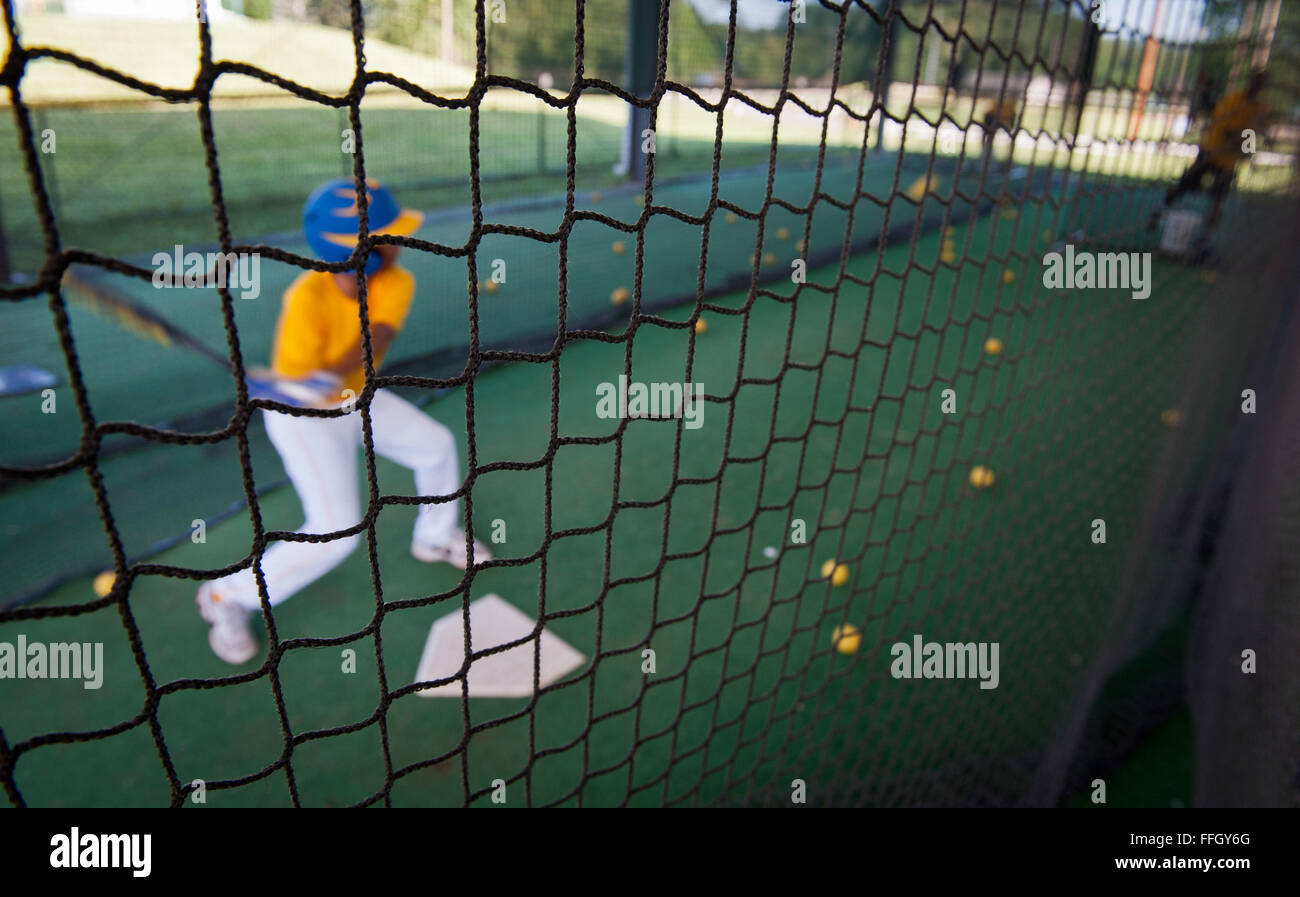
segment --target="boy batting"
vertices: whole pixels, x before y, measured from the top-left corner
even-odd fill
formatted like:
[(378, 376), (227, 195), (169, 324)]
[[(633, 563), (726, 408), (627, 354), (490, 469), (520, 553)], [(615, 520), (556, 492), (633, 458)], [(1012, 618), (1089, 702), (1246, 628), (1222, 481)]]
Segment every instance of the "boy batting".
[[(303, 273), (286, 289), (274, 341), (270, 373), (248, 376), (250, 395), (301, 407), (340, 407), (364, 388), (363, 350), (355, 271)], [(360, 413), (328, 418), (297, 416), (263, 409), (266, 431), (302, 504), (305, 520), (298, 532), (323, 536), (357, 527), (362, 517), (356, 465), (363, 434)], [(455, 440), (448, 429), (405, 400), (382, 388), (373, 393), (370, 408), (374, 451), (413, 471), (418, 497), (450, 496), (461, 487)], [(200, 614), (210, 626), (209, 643), (216, 656), (232, 664), (243, 664), (259, 653), (249, 618), (262, 607), (252, 567), (200, 586), (196, 597)], [(382, 244), (370, 252), (365, 271), (373, 364), (376, 371), (403, 325), (416, 288), (412, 274), (395, 263), (400, 247)], [(355, 533), (321, 542), (274, 542), (260, 559), (270, 603), (278, 605), (340, 564), (358, 545), (361, 534)], [(341, 262), (351, 257), (359, 237), (359, 213), (354, 182), (345, 178), (325, 183), (310, 195), (304, 209), (304, 226), (311, 249), (325, 262)], [(411, 542), (411, 554), (423, 562), (447, 562), (460, 569), (492, 559), (486, 548), (476, 540), (467, 556), (466, 534), (458, 525), (458, 502), (421, 503)], [(410, 236), (421, 224), (421, 214), (400, 208), (389, 191), (372, 179), (367, 185), (369, 231), (376, 235)]]
[(1238, 164), (1245, 158), (1244, 139), (1246, 130), (1262, 131), (1267, 125), (1270, 114), (1260, 95), (1268, 84), (1264, 71), (1255, 71), (1244, 90), (1227, 93), (1213, 108), (1206, 131), (1199, 144), (1196, 158), (1179, 179), (1167, 192), (1161, 207), (1151, 213), (1149, 227), (1154, 229), (1165, 212), (1186, 193), (1201, 190), (1206, 179), (1210, 180), (1209, 194), (1212, 200), (1210, 212), (1204, 224), (1196, 254), (1203, 256), (1209, 254), (1209, 245), (1219, 220), (1223, 204), (1230, 192)]

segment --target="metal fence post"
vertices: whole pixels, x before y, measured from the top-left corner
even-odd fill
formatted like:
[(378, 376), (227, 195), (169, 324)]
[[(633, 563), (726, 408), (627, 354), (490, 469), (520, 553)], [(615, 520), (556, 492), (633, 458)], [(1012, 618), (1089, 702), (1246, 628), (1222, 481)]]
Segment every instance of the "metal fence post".
[[(661, 0), (630, 0), (628, 10), (627, 49), (624, 75), (627, 89), (639, 98), (647, 98), (653, 89), (657, 73), (658, 55), (658, 26)], [(634, 105), (630, 110), (623, 149), (627, 163), (625, 177), (632, 181), (644, 181), (646, 158), (641, 149), (642, 135), (649, 126), (650, 109)]]

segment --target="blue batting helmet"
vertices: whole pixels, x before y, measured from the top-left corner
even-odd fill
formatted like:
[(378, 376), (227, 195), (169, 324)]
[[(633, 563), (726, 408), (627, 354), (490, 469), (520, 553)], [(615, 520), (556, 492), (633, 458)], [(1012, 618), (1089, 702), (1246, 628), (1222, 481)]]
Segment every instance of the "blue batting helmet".
[[(353, 179), (339, 178), (325, 183), (314, 190), (305, 203), (303, 214), (304, 229), (308, 243), (319, 258), (327, 262), (342, 262), (349, 258), (357, 245), (360, 228), (356, 189)], [(374, 179), (367, 180), (368, 220), (370, 234), (408, 236), (416, 231), (424, 219), (421, 213), (401, 208), (391, 193)], [(373, 275), (383, 261), (378, 253), (372, 252), (367, 261), (365, 272), (367, 276)]]

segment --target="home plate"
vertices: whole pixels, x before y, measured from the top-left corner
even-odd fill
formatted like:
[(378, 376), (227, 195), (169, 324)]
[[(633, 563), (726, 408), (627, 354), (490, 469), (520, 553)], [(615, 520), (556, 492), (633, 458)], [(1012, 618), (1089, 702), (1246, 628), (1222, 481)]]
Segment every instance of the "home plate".
[[(468, 689), (470, 697), (527, 697), (533, 693), (534, 660), (540, 646), (540, 685), (544, 687), (580, 666), (585, 660), (584, 656), (550, 631), (543, 628), (538, 639), (530, 638), (537, 622), (495, 594), (489, 594), (470, 604), (472, 652), (481, 652), (522, 639), (529, 639), (508, 650), (475, 659), (468, 670)], [(456, 675), (464, 661), (464, 613), (459, 609), (433, 623), (421, 657), (415, 683), (444, 679)], [(416, 691), (419, 696), (461, 698), (463, 693), (461, 682), (457, 681)]]

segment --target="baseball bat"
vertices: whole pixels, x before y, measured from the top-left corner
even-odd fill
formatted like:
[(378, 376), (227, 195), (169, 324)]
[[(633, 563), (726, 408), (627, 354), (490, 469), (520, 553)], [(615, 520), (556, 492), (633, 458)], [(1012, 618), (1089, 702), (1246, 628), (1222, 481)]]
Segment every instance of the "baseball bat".
[(154, 312), (133, 301), (90, 276), (75, 273), (70, 266), (64, 273), (61, 287), (65, 296), (78, 304), (115, 321), (129, 331), (164, 346), (188, 349), (229, 371), (231, 367), (228, 357)]

